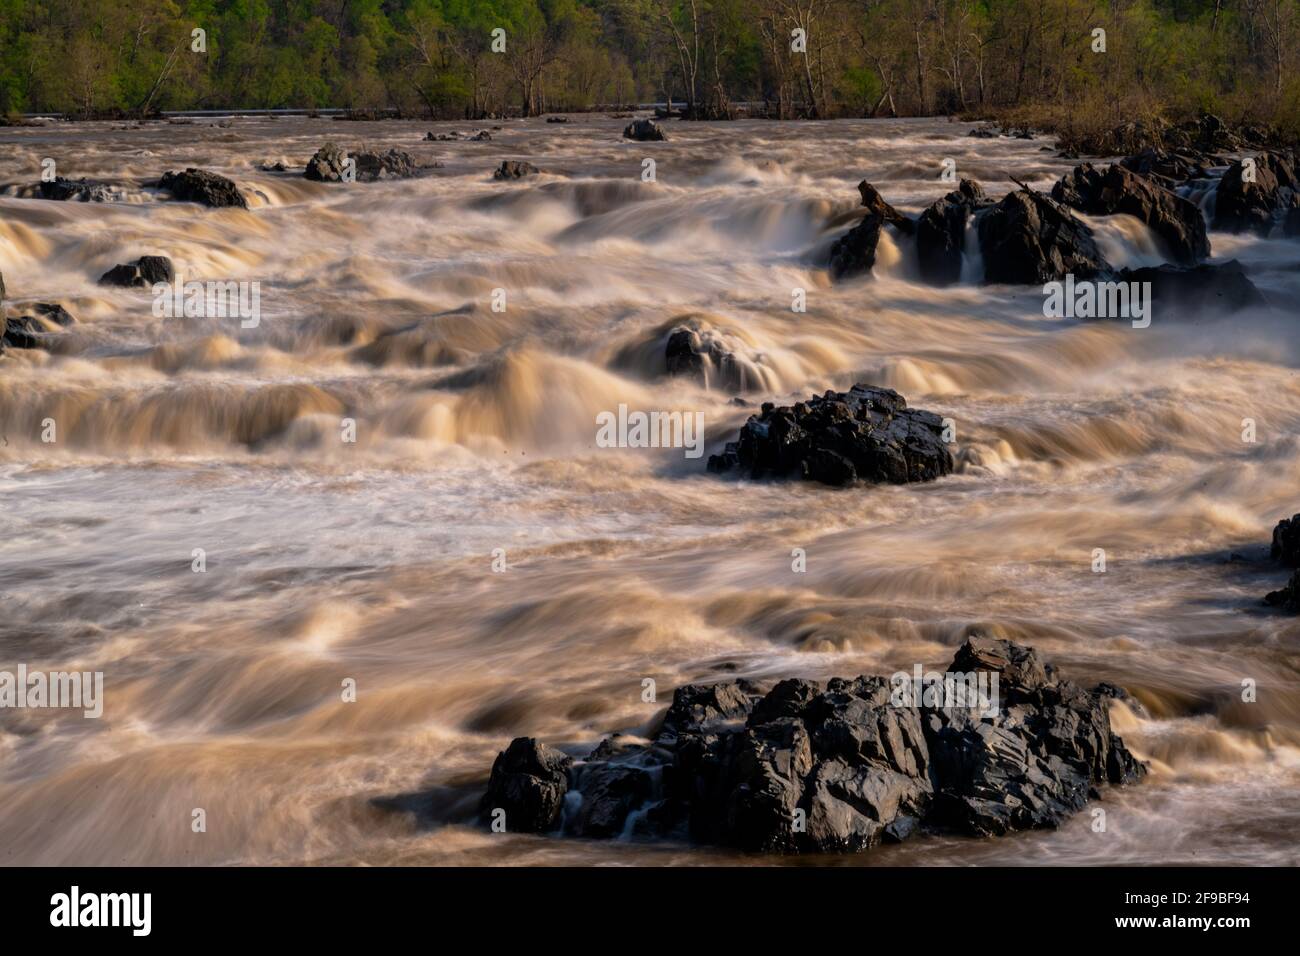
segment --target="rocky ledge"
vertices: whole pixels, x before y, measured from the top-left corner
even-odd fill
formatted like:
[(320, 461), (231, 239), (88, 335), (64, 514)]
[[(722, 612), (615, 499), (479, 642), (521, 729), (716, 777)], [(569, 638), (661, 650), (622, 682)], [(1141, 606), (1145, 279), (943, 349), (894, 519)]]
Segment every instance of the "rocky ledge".
[(749, 417), (736, 442), (728, 442), (723, 453), (709, 458), (708, 470), (714, 473), (741, 472), (752, 478), (802, 478), (836, 486), (850, 485), (860, 481), (898, 483), (932, 480), (952, 472), (954, 461), (943, 439), (943, 420), (931, 412), (908, 408), (905, 398), (892, 390), (859, 383), (845, 393), (831, 391), (788, 407), (764, 402), (759, 415)]
[(1100, 786), (1134, 783), (1147, 772), (1110, 727), (1109, 699), (1127, 695), (1109, 684), (1088, 691), (1040, 662), (1034, 650), (1006, 641), (973, 636), (958, 650), (945, 677), (970, 680), (986, 691), (975, 707), (926, 693), (911, 697), (912, 675), (814, 681), (788, 678), (767, 689), (745, 680), (679, 687), (652, 741), (611, 736), (580, 760), (530, 738), (516, 738), (496, 760), (478, 812), (485, 823), (504, 822), (506, 831), (587, 837), (684, 840), (768, 853), (856, 852), (930, 831), (984, 836), (1058, 825), (1100, 795)]

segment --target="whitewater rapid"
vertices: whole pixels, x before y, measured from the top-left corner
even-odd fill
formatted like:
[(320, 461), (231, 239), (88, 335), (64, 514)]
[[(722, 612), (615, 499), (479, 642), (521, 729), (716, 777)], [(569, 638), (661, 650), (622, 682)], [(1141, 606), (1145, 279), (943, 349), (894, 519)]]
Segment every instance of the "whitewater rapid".
[[(0, 711), (0, 839), (6, 864), (333, 863), (702, 863), (733, 859), (715, 850), (490, 834), (467, 822), (494, 756), (517, 734), (573, 746), (649, 728), (676, 685), (709, 679), (848, 676), (942, 665), (972, 629), (1030, 644), (1079, 683), (1116, 682), (1143, 702), (1145, 717), (1117, 704), (1112, 720), (1154, 773), (1141, 786), (1105, 794), (1106, 833), (1085, 812), (1060, 830), (992, 840), (919, 839), (834, 863), (1296, 863), (1300, 808), (1300, 624), (1259, 604), (1286, 577), (1266, 560), (1272, 524), (1300, 510), (1299, 242), (1210, 233), (1215, 260), (1238, 257), (1278, 307), (1215, 320), (1157, 311), (1152, 326), (1043, 317), (1040, 288), (922, 285), (908, 242), (884, 233), (874, 277), (831, 285), (823, 266), (830, 243), (851, 223), (861, 178), (912, 215), (952, 187), (938, 179), (945, 158), (999, 199), (1017, 178), (1044, 189), (1069, 168), (1045, 140), (969, 139), (969, 125), (930, 120), (668, 124), (669, 143), (623, 141), (621, 119), (577, 115), (568, 123), (439, 124), (438, 130), (494, 127), (491, 142), (422, 143), (426, 123), (247, 118), (216, 124), (86, 124), (0, 130), (0, 183), (33, 184), (47, 156), (62, 174), (124, 184), (120, 204), (57, 203), (0, 190), (0, 261), (11, 316), (26, 302), (60, 302), (78, 319), (48, 352), (10, 349), (0, 361), (0, 665), (104, 672), (104, 717), (95, 721), (55, 711)], [(929, 485), (849, 489), (723, 482), (678, 450), (599, 448), (595, 416), (619, 407), (703, 413), (708, 451), (717, 451), (761, 401), (789, 401), (860, 381), (887, 386), (956, 423), (958, 473)], [(148, 253), (170, 256), (184, 277), (260, 283), (261, 320), (155, 317), (149, 292), (99, 287), (104, 271)], [(278, 160), (300, 166), (325, 141), (408, 150), (435, 169), (417, 180), (331, 186), (260, 168)], [(682, 323), (709, 333), (737, 357), (732, 373), (703, 382), (664, 375), (665, 339)], [(248, 211), (165, 202), (144, 183), (189, 165), (232, 177), (250, 201)], [(1136, 219), (1090, 219), (1115, 266), (1157, 264), (1160, 247)], [(501, 159), (528, 159), (543, 174), (514, 184), (490, 178)], [(968, 241), (964, 279), (979, 276), (978, 246)], [(644, 679), (657, 682), (658, 704), (642, 702)], [(1245, 679), (1257, 682), (1258, 702), (1240, 700)]]

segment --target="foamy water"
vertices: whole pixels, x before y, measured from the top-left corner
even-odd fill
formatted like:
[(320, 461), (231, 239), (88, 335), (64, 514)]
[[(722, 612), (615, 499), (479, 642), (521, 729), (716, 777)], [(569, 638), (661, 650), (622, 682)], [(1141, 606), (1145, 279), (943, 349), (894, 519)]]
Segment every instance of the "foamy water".
[[(35, 183), (47, 155), (64, 175), (127, 183), (127, 202), (105, 206), (0, 197), (0, 263), (13, 316), (25, 301), (60, 301), (79, 319), (51, 354), (10, 350), (0, 362), (0, 669), (103, 670), (106, 702), (99, 721), (60, 711), (0, 711), (0, 857), (7, 863), (708, 863), (732, 858), (720, 850), (490, 834), (466, 823), (495, 754), (516, 734), (570, 746), (646, 729), (678, 684), (715, 678), (853, 675), (944, 664), (972, 628), (1033, 645), (1074, 680), (1125, 685), (1150, 714), (1113, 713), (1127, 744), (1154, 767), (1146, 784), (1106, 794), (1107, 833), (1094, 833), (1087, 812), (1057, 831), (994, 840), (922, 839), (834, 863), (1295, 863), (1300, 814), (1300, 624), (1259, 604), (1286, 576), (1266, 561), (1272, 524), (1300, 509), (1299, 242), (1211, 234), (1216, 259), (1238, 256), (1280, 308), (1216, 320), (1156, 310), (1152, 326), (1044, 318), (1039, 288), (920, 285), (910, 243), (884, 236), (875, 278), (831, 285), (820, 265), (867, 179), (910, 214), (952, 188), (937, 179), (944, 157), (1000, 199), (1014, 177), (1045, 188), (1069, 168), (1039, 141), (969, 139), (966, 125), (932, 121), (672, 124), (662, 145), (621, 140), (622, 120), (582, 116), (563, 126), (512, 120), (487, 143), (420, 143), (428, 125), (288, 119), (118, 130), (107, 124), (3, 131), (0, 182)], [(859, 381), (889, 386), (957, 423), (959, 473), (931, 485), (846, 490), (719, 481), (680, 451), (597, 448), (595, 415), (617, 409), (702, 411), (712, 452), (754, 411), (731, 401), (789, 400)], [(149, 292), (98, 287), (100, 273), (144, 254), (168, 254), (184, 278), (259, 281), (262, 322), (247, 330), (236, 319), (154, 318)], [(302, 164), (325, 140), (405, 149), (443, 167), (413, 181), (329, 186), (258, 169), (265, 160)], [(663, 376), (666, 335), (688, 319), (736, 352), (738, 373), (711, 386)], [(246, 212), (161, 202), (139, 183), (190, 164), (233, 177), (251, 201)], [(1105, 255), (1118, 266), (1159, 262), (1159, 246), (1135, 219), (1093, 219)], [(493, 183), (490, 171), (504, 158), (531, 160), (544, 174), (519, 183)], [(641, 702), (645, 677), (657, 681), (660, 704)], [(656, 158), (657, 183), (641, 182), (642, 158)], [(1258, 682), (1258, 703), (1241, 702), (1242, 679)], [(807, 573), (791, 572), (793, 548), (807, 551)], [(1242, 418), (1254, 418), (1259, 441), (1242, 442)], [(807, 313), (791, 312), (793, 289), (806, 289)], [(1092, 573), (1093, 549), (1106, 549), (1107, 573)], [(207, 833), (191, 831), (193, 809), (206, 810)], [(57, 422), (57, 442), (40, 441), (45, 419)], [(493, 289), (507, 290), (506, 312), (492, 311)], [(342, 419), (356, 421), (356, 442), (342, 441)], [(974, 242), (963, 275), (980, 274)]]

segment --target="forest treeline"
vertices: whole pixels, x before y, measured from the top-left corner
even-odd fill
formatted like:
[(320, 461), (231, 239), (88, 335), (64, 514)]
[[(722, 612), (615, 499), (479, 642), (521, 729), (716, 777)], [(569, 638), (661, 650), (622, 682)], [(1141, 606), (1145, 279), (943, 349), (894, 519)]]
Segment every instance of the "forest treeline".
[(1300, 114), (1300, 0), (592, 0), (0, 0), (0, 114), (54, 110), (80, 116), (166, 109), (343, 107), (357, 110), (386, 109), (445, 118), (544, 112), (673, 100), (701, 119), (732, 117), (742, 106), (775, 118), (947, 114), (1088, 117), (1100, 122), (1206, 111), (1296, 128)]

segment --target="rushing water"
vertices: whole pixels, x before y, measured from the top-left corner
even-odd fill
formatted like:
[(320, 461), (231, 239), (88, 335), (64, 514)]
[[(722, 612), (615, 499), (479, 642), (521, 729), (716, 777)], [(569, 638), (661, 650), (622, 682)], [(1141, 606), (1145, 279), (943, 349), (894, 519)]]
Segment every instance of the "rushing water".
[[(97, 124), (0, 131), (0, 182), (33, 183), (46, 156), (65, 174), (127, 183), (126, 201), (105, 206), (0, 196), (0, 263), (11, 301), (61, 301), (79, 319), (52, 354), (12, 350), (0, 361), (0, 668), (103, 671), (106, 700), (102, 720), (54, 710), (0, 711), (0, 858), (6, 863), (693, 863), (735, 859), (713, 849), (493, 835), (465, 822), (495, 754), (516, 734), (587, 746), (611, 731), (646, 730), (676, 685), (713, 678), (853, 675), (944, 664), (972, 628), (1030, 644), (1080, 682), (1117, 681), (1147, 705), (1149, 720), (1117, 705), (1112, 719), (1154, 772), (1142, 786), (1105, 795), (1106, 833), (1084, 812), (1060, 830), (986, 841), (929, 838), (830, 863), (1296, 863), (1300, 813), (1300, 624), (1259, 604), (1286, 577), (1266, 560), (1271, 525), (1300, 508), (1300, 242), (1211, 234), (1216, 258), (1239, 257), (1283, 309), (1214, 321), (1156, 311), (1152, 325), (1044, 318), (1039, 288), (920, 285), (909, 247), (884, 239), (875, 278), (831, 285), (819, 265), (868, 178), (903, 211), (915, 212), (951, 187), (937, 180), (944, 157), (1000, 198), (1015, 177), (1045, 188), (1069, 167), (1040, 141), (968, 139), (966, 125), (933, 121), (671, 124), (668, 144), (623, 141), (620, 119), (579, 116), (566, 125), (510, 121), (486, 143), (421, 143), (426, 125), (284, 118), (126, 128)], [(702, 410), (712, 451), (753, 411), (731, 401), (789, 400), (858, 381), (882, 384), (957, 422), (959, 473), (930, 485), (843, 489), (716, 480), (680, 451), (597, 448), (595, 415), (618, 408)], [(149, 291), (107, 290), (94, 281), (111, 266), (152, 252), (171, 256), (185, 278), (259, 281), (262, 322), (245, 330), (236, 319), (154, 318)], [(419, 180), (329, 186), (259, 169), (266, 160), (301, 164), (327, 140), (399, 148), (445, 165)], [(665, 334), (689, 314), (740, 352), (741, 380), (702, 385), (662, 376)], [(250, 199), (249, 211), (160, 202), (139, 183), (190, 164), (232, 176)], [(1159, 261), (1145, 227), (1120, 217), (1093, 221), (1108, 256), (1120, 266)], [(545, 170), (535, 181), (493, 183), (489, 172), (503, 158), (527, 158)], [(660, 704), (641, 702), (645, 677), (657, 681)], [(657, 183), (642, 182), (642, 158), (657, 159)], [(1244, 678), (1258, 682), (1258, 702), (1240, 701)], [(793, 289), (807, 289), (807, 313), (791, 311)], [(807, 573), (792, 572), (792, 549), (806, 549)], [(1243, 418), (1256, 420), (1258, 442), (1242, 442)], [(1107, 572), (1092, 572), (1093, 548), (1106, 549)], [(193, 808), (206, 810), (207, 832), (192, 832)], [(58, 423), (55, 443), (40, 441), (44, 419)], [(507, 311), (492, 311), (492, 290), (506, 289)], [(342, 441), (343, 418), (356, 420), (356, 442)]]

